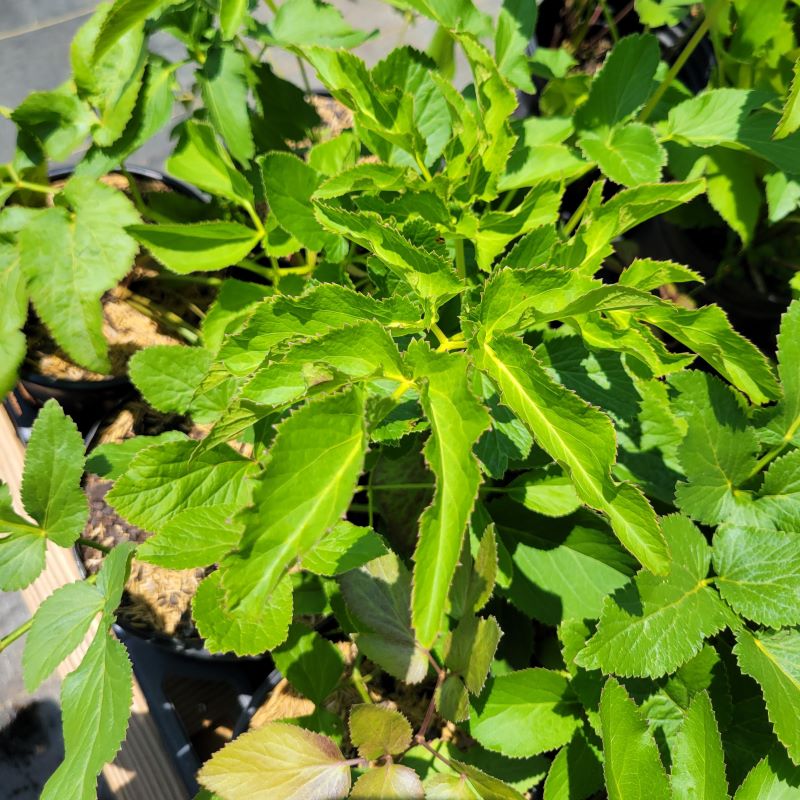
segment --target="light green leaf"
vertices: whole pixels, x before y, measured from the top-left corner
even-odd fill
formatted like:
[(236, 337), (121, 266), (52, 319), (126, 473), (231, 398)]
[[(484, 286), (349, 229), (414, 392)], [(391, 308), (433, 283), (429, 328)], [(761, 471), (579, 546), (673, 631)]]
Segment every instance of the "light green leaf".
[(340, 521), (316, 544), (301, 558), (301, 565), (306, 571), (325, 576), (334, 576), (362, 566), (368, 562), (387, 553), (387, 548), (378, 535), (370, 528), (360, 527), (346, 521)]
[(559, 672), (538, 668), (529, 668), (490, 679), (483, 694), (473, 704), (473, 713), (470, 724), (470, 734), (488, 749), (516, 758), (534, 755), (566, 744), (580, 725), (580, 704), (572, 693), (567, 679)]
[(293, 46), (316, 45), (334, 48), (351, 48), (357, 46), (375, 34), (350, 28), (340, 11), (332, 5), (316, 0), (288, 0), (281, 4), (270, 26), (272, 36), (277, 44), (284, 46)]
[(180, 140), (166, 163), (167, 171), (176, 177), (194, 184), (204, 190), (244, 206), (253, 205), (253, 190), (243, 175), (237, 170), (228, 154), (220, 144), (211, 125), (190, 120), (182, 124)]
[(575, 661), (581, 666), (619, 675), (656, 678), (674, 671), (699, 651), (706, 637), (713, 635), (725, 627), (729, 618), (723, 603), (708, 585), (707, 575), (710, 558), (710, 551), (701, 532), (684, 517), (670, 516), (663, 519), (663, 530), (669, 542), (673, 561), (668, 577), (658, 577), (643, 571), (638, 574), (634, 581), (605, 600), (597, 630)]
[(84, 461), (84, 443), (76, 425), (63, 411), (55, 400), (49, 400), (39, 413), (35, 421), (26, 453), (21, 493), (21, 499), (27, 513), (38, 522), (42, 534), (63, 547), (69, 547), (82, 532), (88, 516), (88, 503), (80, 487)]
[(605, 780), (609, 800), (670, 800), (671, 794), (669, 785), (654, 738), (640, 712), (623, 687), (613, 678), (609, 678), (604, 686), (600, 702), (600, 713), (605, 760), (604, 764)]
[(227, 41), (233, 39), (245, 21), (248, 10), (248, 0), (220, 0), (219, 20), (223, 39)]
[(410, 768), (395, 764), (386, 765), (372, 768), (358, 779), (350, 795), (353, 800), (373, 800), (377, 798), (384, 800), (422, 800), (425, 796), (424, 788), (416, 772)]
[(482, 618), (466, 615), (448, 638), (445, 645), (445, 663), (449, 671), (460, 676), (469, 692), (477, 696), (482, 690), (498, 645), (502, 632), (494, 617)]
[(18, 239), (21, 269), (26, 278), (34, 307), (57, 341), (78, 363), (99, 372), (108, 371), (107, 344), (102, 332), (102, 311), (100, 299), (104, 292), (113, 287), (132, 267), (138, 245), (125, 231), (126, 226), (140, 222), (132, 203), (121, 192), (86, 177), (72, 177), (57, 197), (57, 206), (42, 211), (23, 228)]
[(153, 436), (139, 435), (120, 442), (111, 442), (102, 444), (92, 449), (86, 460), (86, 471), (112, 481), (117, 480), (128, 468), (130, 463), (139, 451), (147, 447), (167, 442), (183, 440), (187, 438), (185, 434), (179, 431), (172, 430)]
[(767, 513), (775, 527), (796, 531), (800, 525), (800, 450), (794, 450), (787, 455), (775, 460), (766, 472), (760, 492), (762, 496), (755, 502), (761, 512)]
[(585, 156), (595, 162), (603, 173), (614, 182), (627, 186), (634, 186), (645, 183), (657, 183), (661, 178), (661, 172), (667, 161), (666, 151), (659, 143), (652, 128), (641, 123), (632, 122), (606, 130), (584, 132), (578, 142)]
[(425, 780), (424, 787), (426, 800), (475, 800), (476, 795), (466, 777), (454, 774), (438, 773)]
[(259, 478), (253, 493), (254, 505), (240, 515), (245, 527), (239, 549), (222, 560), (220, 571), (231, 611), (241, 608), (241, 613), (255, 615), (269, 598), (275, 587), (290, 565), (323, 538), (325, 532), (339, 520), (350, 503), (356, 482), (362, 468), (367, 442), (364, 414), (364, 398), (360, 390), (351, 390), (306, 404), (281, 423), (270, 451), (270, 461)]
[(793, 76), (787, 96), (783, 108), (781, 117), (773, 135), (773, 139), (782, 139), (795, 132), (800, 128), (800, 57), (795, 62), (793, 70)]
[(63, 762), (47, 782), (41, 796), (42, 800), (61, 800), (66, 797), (82, 800), (92, 800), (96, 797), (97, 777), (103, 766), (115, 756), (124, 738), (132, 702), (132, 668), (124, 646), (109, 633), (101, 629), (90, 646), (79, 667), (64, 679), (61, 690), (61, 701), (65, 756)]
[(384, 221), (376, 214), (368, 212), (351, 212), (330, 203), (317, 202), (315, 206), (318, 218), (329, 228), (371, 251), (388, 266), (391, 271), (410, 285), (413, 290), (423, 298), (433, 300), (439, 304), (456, 295), (464, 288), (452, 265), (442, 257), (413, 245), (390, 221)]
[(777, 631), (759, 631), (752, 633), (742, 627), (737, 632), (737, 645), (733, 648), (743, 672), (752, 677), (760, 684), (770, 719), (777, 735), (795, 764), (800, 763), (800, 729), (797, 724), (800, 713), (800, 632), (795, 629), (785, 629)]
[(293, 591), (290, 576), (283, 576), (268, 599), (255, 612), (231, 611), (227, 606), (225, 592), (220, 582), (221, 574), (218, 569), (201, 582), (192, 603), (193, 617), (206, 646), (211, 652), (220, 653), (232, 652), (240, 656), (257, 655), (276, 648), (286, 640), (293, 615)]
[(348, 613), (358, 632), (356, 639), (359, 649), (392, 675), (408, 683), (420, 683), (428, 673), (428, 660), (425, 652), (418, 648), (410, 619), (411, 585), (410, 576), (401, 562), (391, 552), (357, 569), (346, 573), (339, 578)]
[(105, 17), (94, 47), (94, 58), (96, 62), (115, 45), (128, 31), (137, 26), (162, 7), (173, 3), (177, 0), (116, 0), (109, 14)]
[(800, 623), (800, 539), (797, 534), (722, 526), (714, 536), (713, 561), (716, 574), (715, 583), (723, 598), (739, 613), (751, 620), (774, 628)]
[(531, 93), (535, 92), (526, 54), (526, 50), (534, 34), (537, 17), (537, 5), (523, 0), (504, 0), (497, 20), (494, 43), (498, 70), (515, 87)]
[(668, 283), (697, 282), (705, 282), (700, 274), (689, 268), (672, 261), (658, 261), (650, 259), (635, 259), (621, 274), (619, 280), (619, 284), (646, 291), (650, 291)]
[(226, 279), (220, 287), (216, 297), (201, 324), (204, 347), (214, 354), (218, 352), (226, 335), (240, 328), (261, 301), (272, 294), (272, 288), (235, 279)]
[(796, 800), (800, 795), (800, 768), (791, 763), (783, 750), (779, 747), (775, 747), (768, 756), (762, 759), (749, 773), (735, 794), (735, 800)]
[(635, 10), (642, 24), (652, 28), (664, 26), (674, 26), (679, 24), (689, 13), (693, 0), (635, 0)]
[(146, 348), (135, 353), (129, 363), (129, 376), (146, 401), (157, 410), (164, 412), (186, 413), (189, 409), (196, 390), (211, 363), (211, 356), (204, 348), (161, 345)]
[(556, 471), (531, 470), (520, 475), (508, 484), (510, 498), (530, 509), (546, 516), (556, 517), (569, 515), (578, 509), (581, 505), (581, 500), (577, 495), (570, 479), (565, 475)]
[(408, 359), (414, 370), (415, 379), (423, 383), (420, 400), (431, 425), (432, 434), (425, 447), (426, 458), (436, 478), (436, 489), (433, 502), (420, 518), (420, 534), (414, 557), (415, 564), (412, 597), (412, 619), (420, 643), (425, 647), (431, 647), (441, 629), (448, 595), (460, 552), (464, 533), (481, 481), (481, 473), (471, 449), (490, 421), (488, 414), (472, 393), (467, 378), (467, 359), (461, 355), (432, 352), (425, 344), (409, 347)]
[(603, 126), (612, 126), (630, 116), (642, 106), (655, 88), (654, 78), (660, 57), (659, 45), (656, 37), (650, 34), (637, 34), (624, 37), (617, 43), (592, 81), (588, 98), (575, 114), (575, 124), (578, 129), (593, 129)]
[(352, 707), (349, 719), (350, 738), (360, 755), (367, 760), (375, 760), (381, 756), (402, 753), (411, 746), (412, 728), (406, 717), (398, 711), (371, 704), (359, 704)]
[(117, 480), (105, 499), (122, 516), (131, 523), (151, 532), (158, 532), (180, 512), (210, 506), (228, 505), (239, 508), (249, 500), (251, 489), (247, 479), (256, 466), (230, 448), (220, 448), (195, 455), (196, 441), (185, 440), (165, 443), (141, 450), (134, 458), (125, 474)]
[(723, 310), (714, 305), (692, 310), (670, 303), (664, 303), (659, 305), (644, 307), (635, 312), (637, 316), (661, 329), (698, 354), (735, 386), (745, 393), (754, 403), (761, 404), (778, 397), (779, 390), (771, 368), (763, 354), (750, 342), (734, 330)]
[(542, 448), (567, 469), (579, 495), (584, 502), (606, 513), (618, 538), (647, 568), (656, 573), (667, 571), (667, 547), (651, 507), (639, 490), (629, 484), (615, 484), (609, 473), (617, 455), (614, 431), (610, 419), (549, 377), (527, 345), (508, 336), (500, 336), (483, 346), (483, 365), (499, 385), (505, 402), (527, 426)]
[(603, 787), (603, 769), (596, 749), (590, 745), (582, 731), (577, 731), (571, 741), (557, 753), (548, 772), (544, 787), (544, 800), (584, 800), (594, 794)]
[(700, 692), (692, 700), (674, 747), (671, 751), (673, 762), (671, 781), (673, 800), (724, 800), (728, 797), (724, 757), (719, 731), (709, 695), (705, 692)]
[(0, 483), (0, 550), (0, 588), (4, 591), (15, 591), (29, 585), (44, 569), (45, 563), (46, 538), (37, 526), (30, 523), (15, 513), (8, 486)]
[(278, 722), (270, 722), (259, 729), (245, 733), (216, 753), (204, 765), (198, 775), (199, 783), (225, 798), (245, 796), (254, 800), (338, 800), (347, 796), (351, 786), (350, 768), (339, 749), (331, 739), (290, 724)]
[(172, 569), (185, 569), (209, 566), (218, 562), (231, 550), (235, 548), (241, 537), (243, 526), (234, 517), (236, 504), (224, 504), (192, 508), (179, 512), (163, 525), (158, 533), (140, 544), (137, 550), (137, 559)]
[(249, 254), (259, 241), (260, 235), (251, 228), (233, 221), (222, 221), (185, 224), (133, 225), (125, 229), (150, 251), (157, 260), (173, 272), (187, 274), (197, 271), (212, 271), (235, 265)]
[(776, 223), (783, 219), (795, 210), (800, 203), (800, 182), (778, 170), (776, 170), (764, 175), (764, 186), (767, 205), (768, 219), (770, 223)]
[(782, 388), (782, 395), (774, 410), (768, 411), (769, 417), (768, 427), (771, 439), (770, 443), (783, 445), (793, 441), (800, 427), (800, 300), (794, 300), (781, 319), (780, 331), (778, 335), (778, 371)]
[(343, 658), (336, 646), (316, 632), (297, 622), (290, 627), (287, 641), (271, 653), (276, 666), (293, 687), (318, 705), (334, 690), (342, 675), (344, 668)]
[(706, 167), (707, 193), (710, 204), (740, 237), (744, 245), (750, 244), (760, 215), (762, 203), (762, 195), (756, 180), (756, 162), (739, 152), (718, 148), (714, 148), (706, 157)]
[(33, 618), (33, 624), (26, 640), (23, 655), (23, 665), (25, 685), (28, 692), (33, 692), (83, 640), (92, 622), (105, 605), (103, 595), (96, 587), (83, 582), (73, 582), (56, 589), (40, 606)]

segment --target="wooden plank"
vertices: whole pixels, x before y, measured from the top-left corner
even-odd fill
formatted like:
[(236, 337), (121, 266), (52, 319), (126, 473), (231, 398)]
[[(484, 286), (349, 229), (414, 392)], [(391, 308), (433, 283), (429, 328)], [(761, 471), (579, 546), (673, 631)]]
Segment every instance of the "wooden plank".
[[(137, 680), (134, 677), (132, 712), (126, 739), (116, 759), (104, 769), (104, 776), (109, 787), (118, 800), (188, 800), (188, 794), (171, 760), (161, 745), (161, 738)], [(81, 578), (72, 551), (48, 543), (46, 568), (37, 580), (21, 593), (31, 613), (57, 588)], [(20, 502), (20, 493), (24, 455), (24, 449), (5, 410), (0, 406), (0, 479), (9, 486), (18, 514), (23, 512)], [(63, 677), (78, 665), (87, 647), (90, 635), (58, 669), (59, 677)]]

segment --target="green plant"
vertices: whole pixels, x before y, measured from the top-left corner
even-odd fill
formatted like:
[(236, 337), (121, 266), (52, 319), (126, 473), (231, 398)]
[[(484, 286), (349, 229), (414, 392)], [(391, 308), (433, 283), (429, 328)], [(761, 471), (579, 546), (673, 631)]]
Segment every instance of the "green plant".
[[(353, 112), (355, 127), (308, 156), (266, 152), (256, 173), (238, 170), (203, 124), (190, 122), (170, 168), (247, 210), (263, 180), (269, 213), (252, 225), (291, 239), (308, 254), (298, 272), (275, 279), (265, 299), (232, 294), (218, 305), (204, 348), (142, 350), (131, 367), (136, 385), (154, 407), (195, 414), (214, 424), (205, 440), (139, 438), (95, 449), (86, 468), (115, 481), (106, 499), (127, 521), (152, 533), (134, 557), (173, 569), (214, 566), (194, 597), (193, 616), (209, 650), (247, 655), (269, 650), (288, 681), (316, 706), (310, 715), (251, 731), (213, 756), (200, 773), (202, 785), (225, 800), (247, 797), (328, 798), (354, 797), (515, 798), (543, 779), (546, 800), (586, 798), (604, 791), (611, 798), (784, 797), (800, 792), (797, 665), (800, 586), (798, 456), (800, 421), (800, 302), (783, 315), (777, 369), (712, 306), (692, 310), (658, 297), (659, 286), (701, 280), (692, 269), (672, 262), (637, 259), (612, 284), (597, 277), (616, 239), (643, 222), (685, 205), (706, 190), (705, 180), (642, 183), (605, 198), (598, 182), (566, 221), (559, 215), (565, 185), (542, 178), (537, 156), (521, 162), (519, 139), (509, 119), (517, 103), (512, 84), (533, 22), (521, 3), (506, 2), (492, 53), (472, 34), (473, 6), (416, 1), (402, 4), (431, 16), (466, 53), (475, 82), (461, 94), (418, 52), (401, 47), (370, 71), (351, 53), (318, 45), (296, 46), (333, 95)], [(27, 680), (34, 685), (77, 643), (99, 612), (103, 623), (88, 656), (64, 684), (67, 759), (44, 793), (54, 798), (68, 781), (90, 798), (95, 774), (123, 736), (128, 669), (106, 632), (132, 550), (113, 549), (95, 586), (65, 587), (35, 615), (26, 647)], [(38, 575), (45, 539), (67, 547), (78, 538), (86, 513), (76, 485), (83, 465), (76, 435), (54, 405), (38, 419), (28, 453), (22, 500), (34, 526), (4, 507), (0, 584), (10, 590)], [(616, 81), (577, 112), (600, 127), (607, 112), (623, 125), (658, 89), (644, 71), (616, 72), (614, 54), (593, 85)], [(156, 224), (134, 230), (165, 264), (209, 255), (172, 226)], [(63, 627), (63, 598), (74, 593), (81, 604), (56, 653), (37, 646)], [(424, 712), (414, 727), (394, 685), (423, 700)], [(327, 702), (344, 684), (361, 699), (345, 711)], [(364, 163), (323, 158), (351, 146), (373, 157)], [(346, 665), (333, 641), (354, 641), (359, 654)], [(239, 246), (220, 220), (219, 250)], [(623, 54), (648, 42), (640, 37), (619, 43)], [(63, 458), (70, 472), (42, 468)], [(325, 635), (308, 623), (328, 618)]]

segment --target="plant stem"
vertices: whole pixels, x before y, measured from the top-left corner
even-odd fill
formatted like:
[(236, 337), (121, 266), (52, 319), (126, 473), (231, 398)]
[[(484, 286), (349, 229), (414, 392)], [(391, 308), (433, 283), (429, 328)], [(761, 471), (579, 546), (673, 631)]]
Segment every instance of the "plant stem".
[(120, 171), (127, 180), (129, 190), (136, 208), (144, 219), (150, 219), (149, 211), (145, 204), (137, 183), (135, 179), (128, 170), (123, 162), (120, 166)]
[(246, 259), (242, 260), (235, 265), (269, 280), (274, 280), (274, 274), (272, 270), (254, 263)]
[(10, 633), (0, 639), (0, 652), (2, 652), (15, 641), (23, 636), (30, 630), (34, 618), (32, 617), (23, 623)]
[(248, 202), (241, 205), (247, 212), (254, 224), (258, 233), (263, 237), (266, 232), (262, 221), (251, 203)]
[(431, 753), (432, 755), (440, 760), (456, 773), (461, 774), (460, 770), (456, 768), (454, 764), (447, 757), (440, 753), (430, 745), (430, 743), (423, 738), (416, 737), (415, 739), (416, 743), (420, 745)]
[(446, 672), (440, 669), (437, 675), (437, 681), (422, 723), (416, 737), (417, 741), (421, 742), (426, 740), (427, 732), (433, 720), (435, 706), (436, 694), (441, 688), (446, 676)]
[(616, 43), (619, 39), (619, 32), (614, 18), (609, 8), (606, 0), (599, 0), (600, 5), (614, 43)]
[(450, 344), (450, 340), (444, 333), (435, 321), (431, 326), (430, 330), (433, 332), (440, 344), (440, 349), (447, 349)]
[(462, 281), (466, 279), (466, 266), (464, 240), (461, 238), (457, 238), (455, 242), (455, 252), (456, 270), (459, 277)]
[(354, 663), (351, 672), (351, 677), (355, 688), (362, 700), (368, 704), (373, 704), (373, 701), (369, 694), (369, 692), (359, 667), (359, 666), (363, 657), (360, 653)]
[(30, 191), (46, 194), (56, 194), (59, 190), (51, 186), (20, 180), (16, 180), (16, 187), (19, 189), (24, 189)]
[(498, 211), (506, 211), (511, 203), (517, 195), (518, 191), (516, 188), (511, 190), (507, 191), (497, 208)]
[(790, 443), (795, 434), (800, 428), (800, 416), (798, 416), (789, 428), (783, 438), (782, 442), (771, 449), (760, 459), (756, 463), (751, 471), (748, 475), (745, 482), (750, 480), (760, 473), (762, 469), (780, 455)]
[(422, 174), (427, 181), (431, 181), (433, 176), (423, 161), (419, 156), (415, 155), (415, 159), (416, 163)]
[(694, 51), (708, 32), (723, 4), (723, 0), (719, 0), (704, 18), (684, 48), (670, 68), (659, 86), (638, 116), (638, 121), (644, 123), (652, 113), (678, 74)]
[(93, 540), (83, 537), (79, 537), (76, 541), (76, 543), (85, 547), (92, 548), (106, 554), (111, 553), (112, 548), (111, 548)]
[(564, 226), (563, 231), (564, 235), (568, 237), (574, 232), (582, 218), (586, 210), (588, 202), (588, 193), (579, 206)]
[(199, 331), (176, 314), (159, 306), (148, 298), (131, 293), (123, 299), (129, 305), (154, 321), (164, 325), (180, 335), (191, 344), (195, 344), (199, 341), (200, 335)]

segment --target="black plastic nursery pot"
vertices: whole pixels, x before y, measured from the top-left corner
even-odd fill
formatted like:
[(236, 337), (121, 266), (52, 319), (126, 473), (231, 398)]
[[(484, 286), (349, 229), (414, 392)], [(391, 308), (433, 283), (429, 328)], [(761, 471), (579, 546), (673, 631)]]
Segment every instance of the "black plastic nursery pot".
[[(17, 386), (4, 401), (4, 405), (11, 418), (20, 440), (27, 442), (33, 422), (38, 412), (49, 399), (55, 399), (61, 406), (66, 414), (74, 420), (84, 438), (90, 437), (100, 421), (118, 406), (135, 395), (135, 391), (127, 376), (117, 376), (94, 380), (74, 380), (44, 375), (23, 366)], [(192, 199), (206, 202), (205, 196), (196, 188), (154, 169), (130, 166), (127, 171), (136, 178), (161, 182), (171, 190)], [(72, 174), (72, 166), (50, 170), (49, 176), (51, 181), (63, 180)]]

